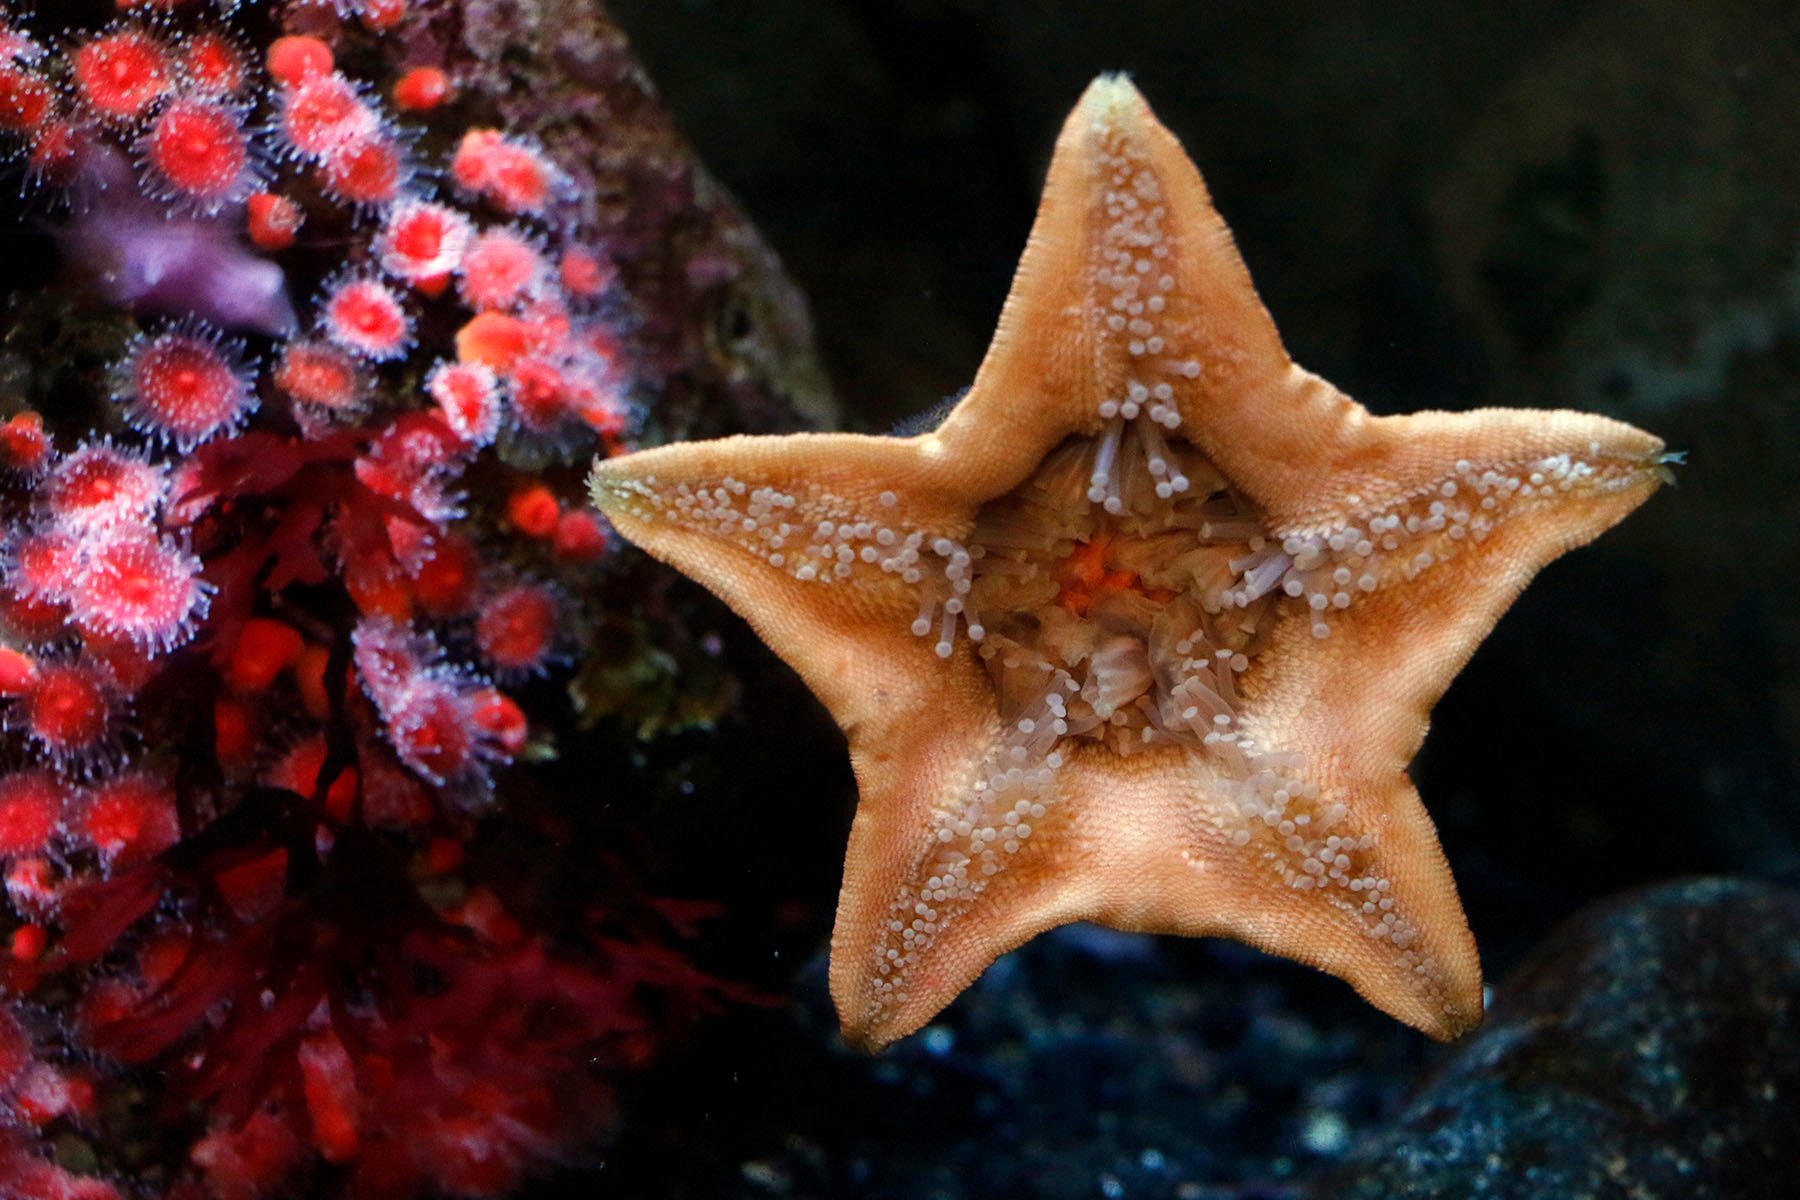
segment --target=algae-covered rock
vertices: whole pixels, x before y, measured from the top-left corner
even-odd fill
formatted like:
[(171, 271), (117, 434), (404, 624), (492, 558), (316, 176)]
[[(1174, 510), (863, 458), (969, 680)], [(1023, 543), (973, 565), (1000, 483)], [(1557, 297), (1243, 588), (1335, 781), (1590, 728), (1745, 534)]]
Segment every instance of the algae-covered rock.
[(1800, 1076), (1800, 893), (1760, 883), (1712, 878), (1637, 891), (1590, 908), (1550, 937), (1503, 987), (1486, 1024), (1440, 1069), (1390, 1130), (1375, 1137), (1312, 1183), (1308, 1195), (1320, 1198), (1410, 1200), (1487, 1195), (1529, 1200), (1758, 1198), (1791, 1197), (1800, 1159), (1794, 1116)]

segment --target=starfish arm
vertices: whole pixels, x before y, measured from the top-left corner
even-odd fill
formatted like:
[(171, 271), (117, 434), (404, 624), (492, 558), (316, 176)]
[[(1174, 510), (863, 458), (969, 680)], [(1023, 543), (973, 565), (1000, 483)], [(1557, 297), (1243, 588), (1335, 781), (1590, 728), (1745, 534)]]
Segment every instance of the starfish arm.
[[(963, 812), (973, 807), (974, 786), (996, 743), (989, 704), (990, 726), (962, 732), (961, 742), (938, 735), (938, 716), (899, 726), (912, 745), (883, 747), (861, 738), (852, 741), (861, 798), (850, 833), (843, 883), (831, 941), (830, 985), (847, 1043), (873, 1051), (922, 1026), (992, 962), (992, 955), (973, 963), (951, 954), (948, 964), (931, 950), (937, 935), (958, 936), (974, 917), (976, 931), (986, 927), (972, 897), (941, 894), (938, 829), (954, 829)], [(982, 748), (972, 756), (965, 752), (970, 744)]]
[(786, 437), (737, 437), (662, 447), (597, 462), (590, 480), (593, 499), (625, 538), (701, 583), (747, 620), (766, 643), (796, 670), (846, 730), (930, 712), (948, 680), (969, 679), (971, 702), (982, 694), (966, 650), (948, 664), (933, 652), (935, 640), (913, 632), (922, 606), (943, 589), (947, 554), (941, 533), (967, 523), (967, 514), (947, 493), (944, 466), (921, 440), (804, 433)]
[(938, 431), (949, 452), (968, 461), (972, 486), (996, 496), (1020, 482), (1055, 444), (1070, 433), (1093, 433), (1107, 420), (1105, 407), (1164, 386), (1185, 397), (1195, 395), (1195, 379), (1204, 379), (1213, 396), (1239, 403), (1278, 388), (1288, 376), (1289, 359), (1220, 215), (1186, 154), (1125, 76), (1098, 77), (1087, 89), (1059, 135), (1038, 213), (992, 341), (969, 393)]
[(1315, 794), (1297, 785), (1280, 822), (1267, 820), (1253, 795), (1254, 784), (1218, 775), (1214, 764), (1186, 755), (1146, 759), (1127, 785), (1133, 802), (1084, 813), (1097, 854), (1091, 869), (1103, 884), (1085, 918), (1126, 930), (1184, 935), (1229, 937), (1338, 976), (1378, 1008), (1438, 1039), (1452, 1038), (1479, 1022), (1482, 1009), (1481, 977), (1475, 944), (1456, 900), (1454, 885), (1429, 820), (1403, 776), (1381, 799), (1378, 838), (1349, 802), (1355, 791), (1331, 780), (1337, 765), (1314, 757), (1286, 778), (1323, 777), (1330, 782)]
[[(1192, 755), (1146, 753), (1125, 769), (1099, 755), (1078, 758), (1065, 767), (1036, 822), (1033, 843), (1014, 852), (971, 896), (943, 896), (943, 863), (956, 859), (963, 837), (924, 836), (872, 814), (854, 828), (850, 861), (860, 868), (847, 882), (832, 947), (832, 989), (851, 1043), (873, 1050), (920, 1028), (1002, 955), (1048, 929), (1083, 919), (1126, 931), (1233, 938), (1341, 977), (1378, 1008), (1438, 1038), (1453, 1037), (1480, 1020), (1481, 984), (1477, 954), (1428, 819), (1402, 775), (1383, 805), (1409, 797), (1411, 810), (1393, 806), (1381, 841), (1350, 847), (1357, 887), (1347, 876), (1315, 889), (1303, 855), (1288, 848), (1289, 833), (1245, 816), (1234, 785)], [(1317, 818), (1339, 845), (1354, 826), (1349, 816), (1321, 803)], [(946, 821), (980, 807), (951, 805)]]
[(1376, 897), (1356, 899), (1367, 927), (1392, 914), (1388, 929), (1364, 946), (1379, 964), (1384, 949), (1405, 968), (1399, 973), (1319, 964), (1351, 980), (1372, 1002), (1435, 1036), (1453, 1036), (1479, 1019), (1480, 977), (1474, 947), (1432, 824), (1405, 772), (1425, 736), (1430, 710), (1500, 616), (1544, 564), (1607, 530), (1647, 498), (1663, 479), (1661, 442), (1615, 421), (1580, 414), (1488, 411), (1366, 421), (1354, 468), (1326, 484), (1341, 515), (1349, 497), (1352, 516), (1292, 527), (1282, 542), (1296, 562), (1289, 576), (1299, 592), (1285, 601), (1257, 667), (1244, 679), (1246, 732), (1264, 749), (1299, 756), (1298, 775), (1319, 791), (1315, 809), (1331, 814), (1335, 833), (1355, 840), (1345, 853), (1344, 878), (1379, 881)]
[[(1279, 826), (1249, 827), (1254, 837), (1243, 847), (1232, 841), (1244, 815), (1227, 792), (1202, 807), (1214, 829), (1197, 828), (1182, 860), (1190, 869), (1203, 868), (1206, 891), (1169, 885), (1181, 921), (1158, 927), (1161, 932), (1228, 935), (1281, 957), (1303, 962), (1343, 979), (1375, 1007), (1439, 1040), (1451, 1040), (1478, 1024), (1483, 1014), (1482, 981), (1478, 952), (1432, 824), (1415, 790), (1403, 775), (1371, 787), (1361, 780), (1345, 780), (1319, 793), (1311, 847), (1297, 851)], [(1337, 855), (1316, 845), (1338, 837)], [(1313, 882), (1312, 891), (1301, 891), (1301, 879)]]
[[(1262, 905), (1234, 915), (1234, 935), (1275, 953), (1306, 961), (1348, 981), (1372, 1004), (1436, 1038), (1453, 1038), (1481, 1021), (1481, 974), (1477, 950), (1432, 821), (1405, 771), (1425, 732), (1428, 709), (1415, 694), (1396, 703), (1394, 678), (1380, 660), (1395, 632), (1372, 623), (1345, 621), (1331, 632), (1328, 654), (1321, 653), (1306, 619), (1282, 621), (1271, 638), (1268, 673), (1245, 679), (1245, 731), (1262, 753), (1252, 758), (1286, 765), (1262, 791), (1242, 789), (1209, 808), (1223, 831), (1243, 840), (1235, 863), (1256, 862), (1279, 876), (1279, 899), (1265, 894)], [(1294, 798), (1278, 808), (1267, 797), (1277, 786)], [(1427, 661), (1443, 662), (1442, 647), (1424, 647)], [(1279, 658), (1284, 652), (1302, 656), (1288, 663)]]
[(1002, 783), (1006, 740), (992, 727), (983, 740), (988, 753), (938, 773), (939, 789), (923, 812), (866, 793), (852, 832), (831, 956), (831, 988), (847, 1042), (866, 1050), (876, 1050), (923, 1026), (1000, 956), (1044, 930), (1105, 911), (1106, 881), (1087, 869), (1087, 859), (1113, 852), (1099, 830), (1090, 830), (1093, 788), (1103, 788), (1108, 803), (1116, 798), (1116, 780), (1106, 771), (1072, 765), (1019, 785)]
[[(1664, 444), (1657, 437), (1612, 418), (1566, 410), (1481, 409), (1465, 413), (1423, 412), (1397, 417), (1373, 417), (1322, 380), (1295, 369), (1298, 391), (1337, 395), (1344, 406), (1339, 420), (1315, 422), (1311, 432), (1319, 441), (1308, 449), (1247, 438), (1254, 455), (1238, 465), (1258, 484), (1282, 476), (1261, 504), (1272, 528), (1285, 531), (1328, 526), (1348, 513), (1366, 518), (1403, 510), (1418, 498), (1445, 500), (1447, 508), (1481, 509), (1490, 492), (1473, 490), (1484, 475), (1506, 493), (1495, 492), (1485, 511), (1498, 520), (1519, 509), (1545, 510), (1539, 487), (1527, 488), (1522, 498), (1536, 503), (1519, 505), (1511, 490), (1528, 485), (1533, 463), (1552, 473), (1564, 467), (1576, 474), (1563, 489), (1561, 477), (1550, 479), (1569, 499), (1557, 520), (1570, 519), (1591, 531), (1560, 545), (1549, 557), (1587, 542), (1615, 523), (1661, 481)], [(1580, 516), (1588, 500), (1618, 487), (1637, 497), (1597, 524)], [(1450, 495), (1439, 495), (1445, 484), (1453, 485)], [(1254, 487), (1233, 476), (1247, 491)]]
[(1352, 446), (1368, 414), (1363, 407), (1292, 362), (1196, 166), (1126, 78), (1104, 75), (1089, 86), (1059, 135), (1039, 210), (990, 346), (968, 394), (935, 433), (944, 454), (964, 463), (970, 489), (989, 497), (1010, 491), (1063, 437), (1098, 433), (1110, 419), (1146, 414), (1200, 449), (1243, 493), (1270, 509), (1312, 488), (1311, 466)]
[[(1283, 585), (1288, 595), (1261, 670), (1244, 684), (1260, 702), (1280, 687), (1285, 698), (1270, 702), (1277, 711), (1329, 711), (1350, 742), (1381, 745), (1380, 769), (1402, 769), (1422, 743), (1429, 711), (1482, 640), (1537, 572), (1563, 553), (1592, 541), (1644, 502), (1669, 477), (1661, 440), (1618, 421), (1575, 412), (1488, 409), (1465, 414), (1423, 413), (1408, 417), (1366, 419), (1353, 451), (1319, 470), (1320, 482), (1269, 523), (1290, 566)], [(1376, 685), (1367, 704), (1324, 702), (1325, 689)], [(1379, 739), (1346, 716), (1380, 714), (1392, 730)]]

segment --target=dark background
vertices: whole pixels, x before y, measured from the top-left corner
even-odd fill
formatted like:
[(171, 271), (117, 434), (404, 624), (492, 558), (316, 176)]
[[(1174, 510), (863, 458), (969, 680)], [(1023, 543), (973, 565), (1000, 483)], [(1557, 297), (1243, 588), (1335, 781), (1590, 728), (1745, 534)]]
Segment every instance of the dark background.
[[(1641, 0), (1624, 3), (1034, 3), (615, 0), (609, 7), (716, 177), (739, 197), (811, 298), (818, 334), (850, 427), (877, 431), (967, 385), (980, 358), (1027, 231), (1056, 128), (1093, 73), (1126, 69), (1200, 166), (1295, 357), (1379, 412), (1506, 405), (1594, 409), (1643, 425), (1692, 455), (1678, 480), (1619, 529), (1543, 573), (1442, 702), (1416, 770), (1496, 986), (1525, 951), (1582, 904), (1639, 883), (1702, 872), (1800, 881), (1800, 804), (1796, 798), (1796, 464), (1800, 430), (1800, 13), (1793, 4)], [(706, 755), (711, 770), (767, 781), (756, 811), (673, 810), (678, 881), (727, 905), (714, 953), (770, 990), (773, 1005), (726, 1018), (637, 1101), (631, 1134), (600, 1177), (644, 1195), (1270, 1195), (1381, 1124), (1434, 1062), (1435, 1048), (1367, 1009), (1343, 985), (1229, 946), (1061, 932), (1005, 960), (931, 1029), (874, 1061), (836, 1047), (821, 962), (851, 799), (839, 745), (818, 711), (776, 673)], [(733, 654), (754, 661), (759, 649), (730, 633)]]

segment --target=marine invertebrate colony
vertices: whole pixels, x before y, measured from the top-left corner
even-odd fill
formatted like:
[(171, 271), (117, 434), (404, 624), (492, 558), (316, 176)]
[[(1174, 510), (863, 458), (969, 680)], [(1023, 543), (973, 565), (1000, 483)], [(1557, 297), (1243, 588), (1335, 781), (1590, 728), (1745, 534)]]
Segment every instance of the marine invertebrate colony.
[(1435, 1036), (1452, 1037), (1480, 1019), (1482, 987), (1475, 949), (1429, 820), (1405, 774), (1433, 703), (1512, 598), (1544, 563), (1623, 519), (1667, 474), (1659, 440), (1614, 420), (1565, 412), (1487, 411), (1380, 419), (1289, 360), (1195, 168), (1127, 81), (1102, 77), (1084, 95), (1061, 134), (1035, 227), (976, 383), (937, 430), (909, 440), (806, 434), (677, 445), (598, 462), (593, 493), (622, 533), (721, 594), (805, 679), (846, 729), (861, 789), (832, 949), (832, 987), (848, 1038), (876, 1047), (919, 1027), (1002, 953), (1054, 924), (1085, 919), (1130, 929), (1233, 936), (1341, 975), (1377, 1006)]
[(556, 886), (549, 858), (522, 872), (487, 817), (499, 805), (516, 828), (560, 822), (542, 782), (496, 791), (521, 755), (546, 762), (577, 717), (557, 671), (594, 652), (571, 589), (592, 589), (608, 568), (606, 528), (577, 502), (582, 460), (626, 443), (637, 416), (626, 306), (549, 150), (498, 127), (492, 99), (460, 105), (444, 5), (389, 3), (206, 4), (161, 1), (0, 11), (0, 150), (25, 166), (66, 261), (88, 288), (11, 299), (8, 368), (29, 387), (0, 413), (0, 718), (0, 851), (8, 897), (0, 915), (0, 1192), (11, 1195), (247, 1197), (334, 1186), (353, 1195), (497, 1194), (584, 1144), (610, 1108), (608, 1065), (644, 1059), (662, 1022), (710, 1002), (718, 989), (670, 947), (693, 911), (636, 894), (621, 863), (613, 893), (555, 909), (532, 890)]

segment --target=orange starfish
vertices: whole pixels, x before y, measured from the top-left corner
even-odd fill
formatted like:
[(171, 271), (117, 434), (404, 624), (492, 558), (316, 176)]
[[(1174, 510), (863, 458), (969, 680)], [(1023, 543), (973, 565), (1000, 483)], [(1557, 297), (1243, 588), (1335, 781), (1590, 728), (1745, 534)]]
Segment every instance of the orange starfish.
[(1437, 1037), (1454, 1037), (1481, 1017), (1478, 955), (1429, 819), (1405, 773), (1436, 699), (1515, 595), (1543, 564), (1618, 522), (1666, 477), (1661, 441), (1615, 420), (1570, 412), (1504, 411), (1379, 418), (1289, 360), (1194, 166), (1126, 80), (1107, 76), (1092, 84), (1061, 132), (1038, 217), (991, 347), (970, 390), (937, 430), (912, 439), (804, 434), (669, 446), (597, 464), (593, 494), (621, 533), (713, 589), (803, 676), (845, 729), (861, 790), (832, 948), (831, 985), (849, 1041), (875, 1048), (920, 1027), (1001, 954), (1056, 924), (1086, 919), (1128, 930), (1231, 936), (1337, 974), (1383, 1010)]

